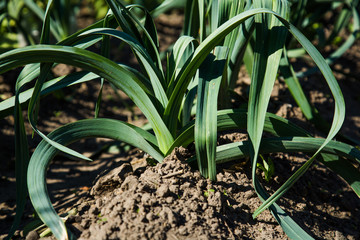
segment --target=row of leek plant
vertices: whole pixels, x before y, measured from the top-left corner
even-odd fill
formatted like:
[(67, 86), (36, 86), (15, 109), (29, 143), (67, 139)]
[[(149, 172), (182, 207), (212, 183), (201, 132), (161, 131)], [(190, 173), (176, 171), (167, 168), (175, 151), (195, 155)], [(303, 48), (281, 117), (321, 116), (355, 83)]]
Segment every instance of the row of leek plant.
[[(317, 0), (313, 1), (303, 0), (292, 1), (292, 14), (291, 21), (297, 28), (306, 33), (307, 37), (312, 40), (317, 42), (317, 49), (323, 49), (327, 46), (336, 45), (325, 60), (330, 65), (336, 62), (355, 42), (359, 37), (360, 24), (359, 9), (359, 0), (349, 1), (329, 1)], [(307, 98), (298, 79), (319, 72), (319, 68), (317, 66), (309, 68), (308, 70), (300, 72), (295, 72), (292, 65), (288, 59), (289, 57), (300, 58), (306, 57), (306, 52), (302, 47), (298, 48), (295, 38), (289, 37), (286, 42), (287, 56), (282, 58), (280, 65), (280, 69), (282, 76), (297, 104), (302, 111), (306, 119), (315, 125), (316, 128), (324, 133), (328, 132), (330, 128), (330, 124), (325, 121), (319, 113), (318, 109), (313, 106)], [(360, 145), (359, 140), (351, 138), (342, 134), (338, 134), (337, 139), (353, 144)], [(324, 24), (332, 24), (333, 27), (327, 30), (326, 34)], [(343, 32), (347, 32), (347, 38), (343, 39)], [(334, 20), (326, 19), (330, 14)]]
[[(0, 25), (3, 32), (2, 41), (9, 43), (3, 48), (12, 48), (13, 46), (26, 44), (27, 45), (38, 43), (39, 39), (39, 27), (40, 29), (45, 16), (44, 5), (41, 1), (29, 0), (7, 0), (0, 3)], [(51, 18), (52, 18), (50, 31), (53, 38), (57, 41), (59, 41), (75, 31), (76, 21), (76, 13), (80, 4), (68, 0), (58, 0), (54, 1), (54, 7), (51, 13)], [(2, 51), (5, 49), (0, 49)]]
[[(188, 1), (166, 0), (151, 13), (138, 4), (125, 6), (118, 0), (107, 0), (110, 11), (104, 19), (60, 41), (55, 45), (50, 45), (51, 23), (49, 12), (53, 1), (48, 2), (41, 35), (40, 44), (13, 50), (0, 55), (0, 73), (25, 65), (16, 82), (15, 96), (0, 103), (0, 113), (2, 118), (13, 112), (15, 119), (16, 147), (17, 213), (9, 238), (20, 223), (28, 191), (32, 203), (41, 220), (49, 227), (57, 239), (66, 239), (73, 237), (55, 211), (49, 199), (45, 182), (46, 170), (54, 156), (61, 151), (82, 159), (91, 160), (65, 146), (71, 143), (87, 137), (104, 137), (126, 142), (145, 151), (160, 163), (174, 148), (195, 142), (196, 155), (198, 167), (203, 176), (216, 180), (216, 164), (249, 156), (252, 162), (252, 175), (254, 187), (263, 203), (253, 215), (255, 217), (268, 207), (290, 238), (297, 239), (312, 238), (295, 223), (275, 202), (301, 177), (317, 158), (347, 181), (356, 193), (360, 196), (360, 172), (353, 166), (353, 161), (359, 162), (360, 152), (350, 145), (333, 141), (343, 122), (345, 105), (341, 91), (326, 61), (306, 37), (289, 22), (289, 6), (286, 0), (266, 1), (262, 0), (224, 1)], [(266, 112), (272, 88), (278, 72), (282, 57), (286, 56), (285, 46), (286, 36), (290, 33), (312, 58), (326, 80), (335, 100), (334, 119), (326, 139), (313, 138), (306, 131), (284, 119)], [(122, 121), (97, 118), (80, 120), (58, 128), (47, 136), (37, 128), (36, 121), (42, 95), (76, 84), (100, 79), (110, 83), (127, 94), (148, 120), (152, 129), (148, 131)], [(255, 173), (258, 155), (262, 153), (296, 151), (313, 153), (312, 157), (299, 169), (271, 197), (264, 189)], [(158, 48), (158, 36), (152, 16), (173, 8), (186, 5), (184, 35), (177, 40), (166, 60), (166, 68), (163, 69)], [(253, 59), (251, 65), (251, 84), (247, 109), (228, 109), (229, 91), (233, 85), (251, 39), (253, 39)], [(116, 38), (129, 45), (138, 61), (141, 71), (109, 60), (109, 37)], [(218, 131), (246, 128), (250, 141), (216, 146)], [(30, 158), (22, 113), (23, 106), (27, 106), (29, 122), (34, 131), (43, 138)], [(49, 72), (56, 62), (81, 67), (83, 71), (48, 80)], [(100, 41), (102, 42), (101, 55), (85, 49)], [(143, 11), (144, 17), (140, 19), (133, 14), (134, 9)], [(263, 131), (271, 133), (274, 138), (262, 139)], [(26, 88), (35, 81), (34, 88)], [(97, 106), (95, 116), (100, 111)], [(119, 25), (123, 31), (116, 30)]]

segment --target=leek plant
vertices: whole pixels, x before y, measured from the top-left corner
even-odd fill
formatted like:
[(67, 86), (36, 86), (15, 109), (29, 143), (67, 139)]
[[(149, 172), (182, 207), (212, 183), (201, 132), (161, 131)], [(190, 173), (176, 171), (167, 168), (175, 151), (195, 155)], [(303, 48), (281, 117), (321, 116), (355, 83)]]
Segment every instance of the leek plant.
[[(332, 140), (340, 129), (344, 119), (345, 103), (339, 86), (324, 58), (305, 36), (289, 21), (289, 3), (285, 0), (242, 0), (236, 1), (214, 0), (192, 1), (166, 0), (151, 12), (140, 5), (123, 5), (120, 0), (106, 0), (109, 7), (108, 14), (100, 21), (67, 37), (53, 45), (49, 44), (51, 24), (50, 11), (53, 1), (49, 0), (44, 17), (40, 44), (16, 49), (0, 55), (0, 73), (25, 65), (15, 84), (16, 90), (15, 96), (0, 103), (0, 117), (13, 113), (15, 118), (16, 148), (17, 214), (9, 238), (18, 226), (23, 211), (27, 192), (39, 217), (51, 230), (57, 239), (67, 239), (73, 237), (55, 211), (49, 199), (45, 182), (46, 170), (53, 157), (60, 151), (85, 160), (91, 160), (65, 146), (71, 143), (88, 137), (104, 137), (122, 141), (141, 149), (160, 162), (176, 147), (195, 143), (197, 166), (204, 177), (216, 180), (216, 164), (234, 160), (247, 156), (251, 158), (253, 186), (263, 203), (254, 214), (254, 218), (268, 208), (290, 238), (297, 239), (312, 238), (302, 229), (275, 203), (306, 171), (317, 158), (347, 181), (356, 193), (360, 196), (360, 173), (352, 163), (360, 161), (360, 152), (350, 145)], [(286, 54), (286, 40), (288, 35), (292, 36), (312, 58), (324, 77), (334, 97), (335, 107), (333, 122), (325, 139), (315, 138), (301, 128), (278, 116), (267, 112), (271, 91), (283, 58)], [(42, 95), (76, 84), (100, 79), (112, 84), (126, 94), (143, 113), (151, 126), (151, 132), (119, 120), (97, 118), (80, 120), (61, 127), (46, 136), (35, 126)], [(271, 196), (266, 192), (255, 173), (259, 154), (274, 152), (294, 152), (298, 151), (312, 153), (312, 157), (299, 169)], [(185, 7), (184, 35), (179, 38), (166, 58), (164, 69), (158, 48), (158, 37), (152, 17), (175, 7)], [(229, 93), (234, 85), (241, 63), (251, 58), (251, 82), (248, 106), (244, 109), (231, 109)], [(113, 61), (108, 57), (110, 37), (118, 39), (130, 46), (139, 64), (140, 71)], [(249, 141), (216, 146), (218, 132), (232, 129), (247, 129)], [(30, 158), (22, 113), (23, 106), (27, 106), (29, 122), (35, 133), (40, 135), (43, 139)], [(48, 80), (48, 74), (55, 63), (63, 63), (79, 67), (83, 71)], [(97, 54), (85, 49), (101, 41), (101, 53)], [(264, 131), (272, 134), (273, 138), (262, 138)], [(141, 19), (134, 14), (134, 10), (143, 12)], [(35, 87), (28, 88), (33, 82)], [(247, 52), (253, 52), (249, 58)], [(100, 108), (96, 108), (96, 116)]]

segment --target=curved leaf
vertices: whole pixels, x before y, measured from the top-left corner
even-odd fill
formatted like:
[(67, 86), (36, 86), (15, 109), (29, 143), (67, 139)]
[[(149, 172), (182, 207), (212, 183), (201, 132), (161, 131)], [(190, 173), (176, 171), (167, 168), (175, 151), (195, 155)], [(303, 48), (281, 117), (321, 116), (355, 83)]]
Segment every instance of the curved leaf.
[[(356, 148), (347, 144), (335, 141), (331, 141), (321, 150), (322, 157), (326, 156), (322, 161), (325, 165), (335, 170), (343, 178), (348, 182), (358, 196), (360, 196), (360, 173), (347, 159), (355, 160), (360, 163), (360, 151)], [(279, 152), (287, 153), (294, 152), (299, 152), (312, 153), (316, 152), (323, 143), (324, 139), (309, 137), (284, 137), (282, 138), (266, 138), (262, 140), (259, 151), (260, 154), (265, 154)], [(242, 142), (236, 142), (219, 146), (217, 146), (216, 164), (223, 163), (245, 157), (250, 155), (250, 145), (249, 141), (244, 141)], [(346, 159), (339, 159), (339, 156), (346, 158)]]
[[(98, 79), (99, 77), (98, 75), (93, 73), (84, 71), (75, 72), (68, 75), (56, 78), (45, 82), (42, 88), (40, 95), (42, 96), (60, 89), (77, 84), (94, 80)], [(1, 102), (0, 103), (0, 118), (3, 118), (13, 113), (13, 109), (15, 104), (15, 95)], [(146, 78), (140, 73), (136, 70), (126, 65), (118, 64), (122, 67), (128, 70), (134, 74), (140, 79), (143, 84), (142, 87), (147, 94), (152, 97), (153, 93), (151, 90), (151, 85), (147, 78)], [(30, 98), (34, 89), (32, 88), (19, 94), (19, 103), (22, 104), (27, 102)]]
[(166, 152), (173, 141), (173, 139), (171, 135), (149, 97), (140, 86), (141, 84), (139, 79), (133, 73), (111, 61), (101, 56), (83, 49), (65, 46), (57, 46), (39, 45), (37, 46), (31, 46), (20, 49), (13, 50), (1, 55), (0, 56), (0, 73), (25, 64), (36, 62), (59, 62), (83, 68), (93, 72), (106, 79), (125, 92), (134, 102), (144, 114), (152, 125), (158, 140), (161, 151)]
[(123, 32), (117, 30), (106, 28), (96, 28), (98, 29), (93, 29), (83, 33), (77, 38), (73, 41), (77, 41), (83, 38), (94, 35), (98, 35), (111, 36), (119, 39), (123, 41), (129, 45), (134, 51), (140, 62), (145, 68), (152, 84), (153, 90), (156, 97), (164, 107), (168, 104), (168, 99), (166, 95), (160, 79), (162, 78), (161, 73), (154, 64), (153, 61), (145, 48), (141, 46), (141, 45), (137, 40), (133, 38), (129, 35)]
[[(139, 128), (117, 120), (103, 119), (99, 119), (81, 120), (61, 127), (49, 134), (49, 138), (61, 145), (66, 145), (84, 138), (95, 137), (100, 137), (109, 138), (126, 142), (147, 152), (159, 162), (163, 160), (162, 154), (149, 143), (155, 144), (156, 140), (154, 136)], [(51, 230), (55, 237), (60, 240), (68, 239), (67, 232), (64, 224), (53, 208), (47, 192), (46, 183), (46, 172), (49, 164), (52, 159), (59, 151), (47, 142), (43, 140), (34, 151), (29, 163), (27, 180), (30, 198), (34, 207), (40, 218)]]
[(325, 60), (317, 50), (302, 33), (298, 30), (292, 25), (288, 23), (283, 19), (279, 18), (285, 25), (293, 35), (308, 53), (312, 58), (322, 73), (333, 95), (335, 102), (335, 108), (333, 121), (331, 127), (327, 136), (325, 140), (319, 149), (315, 153), (300, 169), (295, 172), (293, 176), (288, 179), (275, 193), (264, 202), (254, 214), (254, 217), (259, 214), (278, 199), (304, 174), (314, 161), (316, 156), (321, 152), (322, 148), (328, 144), (332, 138), (334, 138), (340, 129), (344, 120), (345, 116), (345, 104), (343, 96), (340, 88), (330, 68), (327, 64)]

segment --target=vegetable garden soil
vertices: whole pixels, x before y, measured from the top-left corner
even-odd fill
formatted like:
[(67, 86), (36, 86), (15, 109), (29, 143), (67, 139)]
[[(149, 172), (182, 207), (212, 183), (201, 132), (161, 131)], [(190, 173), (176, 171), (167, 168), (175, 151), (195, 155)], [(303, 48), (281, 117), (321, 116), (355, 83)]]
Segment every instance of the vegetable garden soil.
[[(149, 156), (137, 149), (133, 149), (121, 143), (114, 145), (106, 139), (89, 139), (73, 145), (75, 149), (94, 159), (92, 163), (59, 156), (54, 159), (48, 170), (48, 187), (56, 210), (63, 215), (70, 212), (66, 224), (79, 239), (286, 239), (287, 237), (268, 210), (254, 220), (251, 215), (261, 203), (252, 187), (250, 162), (244, 159), (218, 166), (217, 182), (212, 182), (201, 177), (199, 172), (190, 168), (184, 161), (194, 154), (191, 144), (187, 149), (178, 148), (159, 165), (149, 164)], [(360, 239), (360, 200), (347, 184), (335, 174), (321, 164), (316, 162), (304, 176), (277, 202), (292, 218), (312, 236), (318, 239)], [(80, 119), (93, 117), (99, 82), (88, 84), (83, 84), (47, 97), (41, 104), (39, 127), (43, 132), (49, 132), (61, 125)], [(360, 141), (360, 101), (359, 97), (360, 87), (360, 42), (358, 41), (334, 66), (335, 74), (343, 91), (347, 106), (347, 116), (342, 132)], [(15, 175), (13, 117), (8, 117), (1, 120), (0, 145), (2, 160), (0, 167), (0, 239), (4, 238), (14, 218), (15, 208)], [(101, 117), (110, 117), (130, 122), (139, 126), (147, 122), (140, 113), (123, 93), (114, 91), (109, 85), (104, 85)], [(269, 110), (295, 122), (317, 136), (324, 136), (307, 123), (281, 79), (276, 81)], [(275, 166), (275, 174), (269, 183), (262, 182), (271, 194), (297, 169), (310, 157), (301, 153), (293, 154), (270, 154)], [(304, 90), (326, 120), (332, 119), (333, 103), (330, 92), (324, 88), (325, 84), (319, 74), (301, 80)], [(165, 47), (175, 40), (181, 30), (182, 15), (174, 13), (169, 16), (162, 15), (157, 21), (160, 32), (160, 44)], [(0, 97), (4, 99), (12, 92), (17, 72), (11, 72), (0, 76)], [(219, 143), (224, 143), (244, 140), (248, 136), (242, 132), (224, 132), (219, 137)], [(236, 92), (246, 99), (248, 87), (250, 81), (244, 69), (240, 74)], [(28, 200), (21, 228), (33, 220), (33, 210)], [(60, 64), (53, 74), (58, 75), (77, 70)], [(35, 136), (32, 140), (30, 127), (27, 125), (32, 151), (40, 139)], [(39, 239), (38, 233), (31, 230), (26, 239)], [(294, 62), (295, 67), (299, 69), (309, 67), (305, 62)], [(13, 239), (25, 239), (26, 232), (18, 231)], [(258, 172), (260, 179), (263, 173)]]

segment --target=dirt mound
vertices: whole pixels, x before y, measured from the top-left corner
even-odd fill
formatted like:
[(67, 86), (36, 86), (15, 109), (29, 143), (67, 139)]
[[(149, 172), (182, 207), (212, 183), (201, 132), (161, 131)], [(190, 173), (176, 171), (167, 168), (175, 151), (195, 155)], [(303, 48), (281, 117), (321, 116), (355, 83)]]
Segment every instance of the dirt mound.
[(81, 234), (80, 239), (237, 239), (241, 238), (260, 239), (286, 239), (286, 236), (268, 211), (257, 220), (252, 220), (251, 214), (260, 203), (245, 173), (239, 172), (222, 172), (217, 175), (218, 182), (214, 183), (203, 178), (198, 171), (192, 171), (189, 166), (178, 158), (179, 154), (174, 152), (161, 163), (149, 168), (139, 175), (133, 172), (130, 164), (124, 164), (120, 167), (99, 178), (91, 191), (92, 197), (78, 206), (79, 216), (73, 218), (73, 225), (72, 229)]

